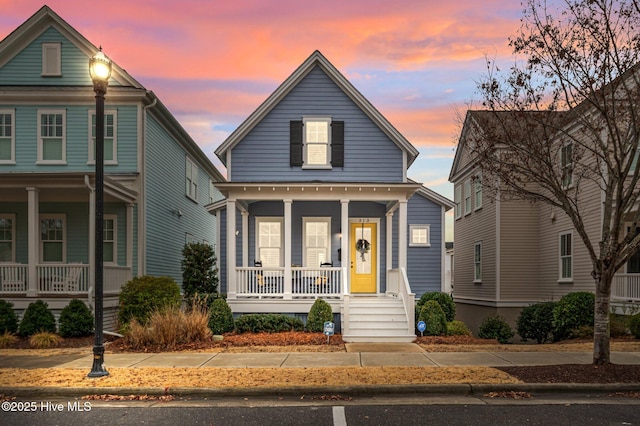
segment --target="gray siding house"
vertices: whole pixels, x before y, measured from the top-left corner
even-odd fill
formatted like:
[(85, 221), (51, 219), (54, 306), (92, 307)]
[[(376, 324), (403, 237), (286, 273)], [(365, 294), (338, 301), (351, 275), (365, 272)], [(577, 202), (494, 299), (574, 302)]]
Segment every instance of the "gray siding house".
[(225, 199), (207, 206), (218, 219), (217, 247), (222, 288), (234, 313), (275, 312), (305, 316), (316, 298), (323, 298), (331, 304), (345, 341), (410, 341), (414, 339), (414, 298), (428, 291), (441, 291), (444, 278), (444, 214), (454, 206), (451, 201), (407, 178), (407, 170), (418, 155), (417, 151), (321, 53), (316, 50), (228, 138), (215, 152), (227, 168), (227, 181), (216, 184)]
[[(18, 313), (35, 299), (44, 299), (56, 313), (73, 298), (79, 298), (92, 306), (94, 260), (95, 96), (88, 70), (89, 60), (99, 49), (45, 5), (0, 43), (0, 297), (11, 301)], [(216, 242), (216, 221), (203, 206), (223, 197), (212, 184), (224, 179), (187, 133), (156, 96), (115, 63), (105, 101), (105, 194), (104, 245), (105, 325), (107, 329), (115, 328), (114, 315), (120, 287), (134, 276), (145, 275), (170, 276), (181, 283), (181, 251), (185, 243), (191, 241)]]

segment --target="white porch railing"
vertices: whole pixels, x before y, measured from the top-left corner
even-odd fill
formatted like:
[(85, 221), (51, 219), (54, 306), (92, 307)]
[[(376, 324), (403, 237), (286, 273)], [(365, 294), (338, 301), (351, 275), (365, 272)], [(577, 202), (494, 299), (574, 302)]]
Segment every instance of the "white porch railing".
[[(291, 267), (291, 288), (292, 298), (315, 298), (319, 297), (332, 298), (340, 298), (342, 293), (343, 281), (342, 267), (323, 267), (319, 268)], [(236, 297), (265, 298), (284, 298), (285, 291), (284, 268), (252, 267), (236, 267)]]
[(122, 286), (132, 279), (132, 268), (124, 266), (116, 266), (106, 265), (103, 267), (104, 281), (104, 293), (119, 293)]
[(28, 273), (28, 269), (27, 265), (17, 264), (2, 264), (0, 267), (0, 291), (4, 293), (23, 293), (27, 291)]
[(387, 293), (402, 300), (408, 323), (408, 330), (409, 334), (415, 334), (415, 293), (412, 293), (410, 287), (406, 271), (403, 267), (399, 269), (392, 269), (388, 271), (387, 280)]
[(39, 293), (86, 293), (89, 289), (89, 265), (85, 264), (41, 264), (36, 266), (36, 273)]
[(616, 300), (633, 301), (640, 302), (640, 274), (615, 274), (611, 290), (611, 299)]

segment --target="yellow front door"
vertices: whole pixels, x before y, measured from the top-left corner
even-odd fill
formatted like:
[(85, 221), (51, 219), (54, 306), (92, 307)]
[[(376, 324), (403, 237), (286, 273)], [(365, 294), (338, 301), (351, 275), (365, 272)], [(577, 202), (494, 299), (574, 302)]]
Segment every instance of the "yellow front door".
[(375, 293), (377, 289), (376, 283), (377, 273), (377, 249), (376, 245), (377, 237), (376, 223), (351, 223), (350, 228), (350, 263), (351, 293)]

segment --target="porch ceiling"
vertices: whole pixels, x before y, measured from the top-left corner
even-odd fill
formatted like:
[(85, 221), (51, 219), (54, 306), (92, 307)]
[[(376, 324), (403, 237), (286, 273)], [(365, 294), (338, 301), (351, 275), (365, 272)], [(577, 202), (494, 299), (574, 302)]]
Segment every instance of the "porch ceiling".
[(226, 198), (234, 200), (281, 200), (285, 199), (298, 200), (307, 200), (330, 201), (340, 200), (359, 201), (384, 201), (404, 199), (409, 199), (422, 185), (417, 183), (358, 183), (324, 182), (289, 183), (277, 182), (243, 183), (220, 183), (215, 185)]

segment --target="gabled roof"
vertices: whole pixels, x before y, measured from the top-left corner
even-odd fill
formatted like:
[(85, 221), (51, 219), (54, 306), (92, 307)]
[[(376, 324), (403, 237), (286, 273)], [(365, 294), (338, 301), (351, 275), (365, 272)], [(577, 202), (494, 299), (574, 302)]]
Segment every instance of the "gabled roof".
[(235, 146), (315, 67), (321, 68), (331, 79), (400, 149), (407, 151), (407, 166), (410, 166), (417, 157), (419, 152), (370, 102), (317, 50), (316, 50), (229, 136), (218, 148), (215, 153), (226, 166), (226, 152)]
[(455, 203), (447, 198), (443, 196), (424, 186), (421, 186), (415, 193), (431, 201), (444, 207), (446, 212), (447, 211), (455, 207)]
[[(67, 38), (90, 58), (98, 51), (98, 47), (94, 45), (52, 10), (52, 9), (45, 5), (12, 32), (0, 42), (0, 68), (2, 67), (12, 59), (39, 36), (49, 28), (53, 27)], [(140, 89), (144, 89), (144, 87), (114, 62), (112, 65), (112, 74), (111, 78), (118, 82), (119, 84)]]

